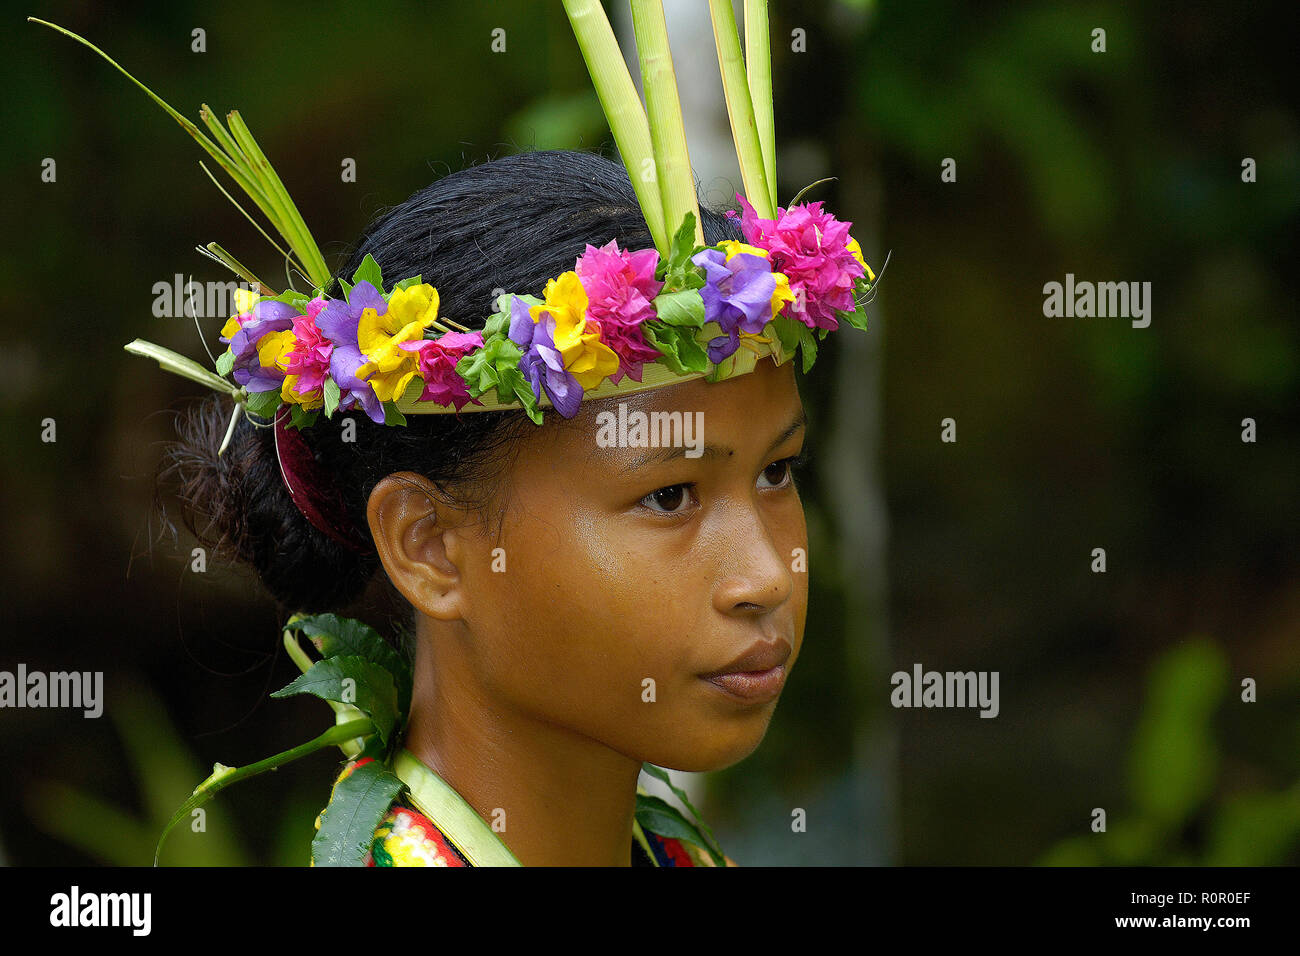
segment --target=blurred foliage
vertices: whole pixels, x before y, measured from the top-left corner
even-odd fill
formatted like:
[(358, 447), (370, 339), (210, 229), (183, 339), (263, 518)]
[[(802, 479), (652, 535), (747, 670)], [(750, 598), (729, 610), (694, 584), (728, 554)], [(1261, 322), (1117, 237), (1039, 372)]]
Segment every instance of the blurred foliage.
[[(29, 786), (25, 799), (29, 818), (35, 826), (102, 863), (117, 866), (151, 866), (159, 839), (173, 813), (207, 774), (185, 746), (155, 694), (138, 685), (113, 704), (110, 714), (129, 759), (128, 773), (141, 789), (142, 813), (105, 803), (93, 789), (52, 781), (37, 781)], [(159, 865), (214, 866), (244, 866), (254, 863), (299, 867), (307, 862), (307, 846), (303, 841), (303, 821), (318, 812), (294, 803), (284, 812), (281, 826), (271, 829), (264, 846), (246, 847), (220, 799), (196, 812), (201, 815), (182, 822), (163, 847)], [(266, 830), (265, 818), (257, 829)]]
[[(1170, 865), (1252, 866), (1293, 863), (1300, 848), (1300, 775), (1281, 790), (1241, 789), (1222, 773), (1225, 765), (1213, 721), (1232, 683), (1227, 657), (1215, 641), (1201, 637), (1169, 650), (1154, 663), (1148, 678), (1145, 704), (1130, 746), (1128, 765), (1129, 810), (1121, 816), (1107, 814), (1105, 831), (1067, 838), (1049, 850), (1040, 863), (1059, 866)], [(1228, 696), (1228, 706), (1257, 707), (1257, 703)]]

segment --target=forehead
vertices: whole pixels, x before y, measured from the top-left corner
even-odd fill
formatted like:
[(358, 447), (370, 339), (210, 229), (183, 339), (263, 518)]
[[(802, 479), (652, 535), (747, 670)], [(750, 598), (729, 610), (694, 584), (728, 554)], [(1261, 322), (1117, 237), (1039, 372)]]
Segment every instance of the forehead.
[(680, 426), (691, 441), (723, 446), (745, 456), (766, 453), (773, 441), (803, 412), (792, 361), (778, 367), (768, 359), (760, 361), (752, 372), (714, 384), (699, 378), (658, 389), (584, 402), (575, 418), (561, 423), (549, 440), (541, 443), (553, 456), (559, 451), (561, 460), (574, 468), (590, 467), (603, 461), (616, 464), (637, 455), (639, 448), (607, 446), (611, 427), (621, 428), (625, 436), (639, 418), (652, 420), (652, 435), (657, 427)]

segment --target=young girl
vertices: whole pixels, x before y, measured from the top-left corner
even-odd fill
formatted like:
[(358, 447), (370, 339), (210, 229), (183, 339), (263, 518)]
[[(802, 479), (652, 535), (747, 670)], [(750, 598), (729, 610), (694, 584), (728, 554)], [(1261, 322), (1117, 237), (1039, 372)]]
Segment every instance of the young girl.
[[(469, 167), (437, 181), (375, 221), (340, 272), (331, 271), (286, 190), (237, 111), (223, 124), (204, 108), (210, 139), (131, 75), (239, 185), (288, 246), (274, 245), (312, 289), (275, 292), (215, 242), (206, 249), (249, 284), (223, 331), (216, 371), (142, 339), (126, 347), (218, 392), (186, 415), (162, 472), (178, 482), (187, 525), (202, 542), (254, 570), (288, 616), (285, 647), (305, 674), (275, 696), (310, 692), (332, 703), (337, 725), (311, 743), (241, 769), (219, 767), (174, 816), (172, 825), (229, 783), (336, 743), (349, 759), (317, 824), (313, 864), (691, 865), (728, 863), (706, 826), (637, 788), (638, 774), (721, 769), (758, 747), (801, 647), (807, 603), (806, 522), (791, 471), (804, 443), (805, 417), (795, 380), (794, 356), (808, 372), (820, 342), (843, 321), (866, 328), (862, 305), (876, 281), (847, 228), (815, 202), (777, 206), (764, 4), (746, 5), (747, 64), (729, 3), (710, 6), (746, 194), (742, 218), (700, 206), (685, 144), (661, 7), (650, 1), (632, 7), (647, 103), (643, 109), (600, 3), (566, 0), (564, 5), (627, 167), (592, 153), (542, 150)], [(405, 603), (406, 659), (365, 625), (335, 613), (356, 603), (379, 572)], [(323, 657), (314, 663), (293, 633), (308, 635)]]
[[(220, 457), (230, 404), (217, 395), (197, 406), (167, 460), (188, 505), (187, 524), (202, 541), (251, 566), (285, 610), (340, 611), (361, 596), (373, 574), (382, 573), (409, 605), (414, 645), (414, 684), (403, 748), (452, 789), (524, 865), (612, 865), (709, 862), (700, 847), (633, 828), (638, 775), (643, 763), (694, 772), (734, 765), (759, 746), (799, 651), (805, 620), (808, 575), (792, 569), (792, 556), (807, 548), (804, 514), (790, 469), (804, 441), (804, 417), (792, 366), (763, 358), (751, 373), (713, 384), (701, 379), (583, 403), (571, 419), (548, 407), (538, 427), (521, 410), (410, 415), (404, 428), (376, 424), (359, 409), (319, 421), (300, 434), (343, 504), (326, 534), (297, 509), (281, 477), (273, 430), (241, 421)], [(368, 253), (388, 276), (420, 276), (440, 294), (439, 312), (468, 323), (489, 313), (501, 289), (540, 289), (592, 246), (647, 249), (652, 241), (623, 165), (595, 154), (548, 150), (507, 157), (451, 173), (386, 213), (364, 235), (340, 275), (351, 275)], [(385, 821), (371, 851), (374, 862), (464, 864), (455, 847), (473, 835), (444, 834), (426, 818), (399, 806)], [(621, 404), (630, 412), (677, 414), (703, 426), (695, 447), (619, 447), (599, 439)], [(743, 238), (735, 221), (702, 208), (705, 242)]]

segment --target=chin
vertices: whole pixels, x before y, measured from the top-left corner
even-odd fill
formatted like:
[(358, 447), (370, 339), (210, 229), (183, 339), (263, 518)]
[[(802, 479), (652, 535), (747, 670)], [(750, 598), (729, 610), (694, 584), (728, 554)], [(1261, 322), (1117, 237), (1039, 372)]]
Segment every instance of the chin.
[(764, 719), (757, 727), (715, 725), (699, 734), (686, 745), (679, 737), (667, 747), (644, 758), (646, 762), (668, 769), (686, 772), (708, 772), (724, 769), (742, 761), (753, 753), (761, 743), (766, 733), (768, 720)]

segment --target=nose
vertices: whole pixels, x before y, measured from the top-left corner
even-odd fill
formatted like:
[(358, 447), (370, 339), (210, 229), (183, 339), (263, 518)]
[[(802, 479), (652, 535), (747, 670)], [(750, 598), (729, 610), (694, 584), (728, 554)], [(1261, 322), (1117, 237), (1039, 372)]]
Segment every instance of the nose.
[(778, 549), (772, 531), (752, 506), (744, 509), (728, 527), (722, 546), (726, 551), (719, 583), (714, 592), (714, 606), (720, 612), (726, 614), (770, 612), (788, 601), (794, 591), (794, 578), (791, 566), (794, 556), (784, 556)]

